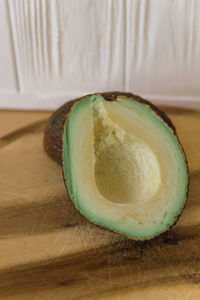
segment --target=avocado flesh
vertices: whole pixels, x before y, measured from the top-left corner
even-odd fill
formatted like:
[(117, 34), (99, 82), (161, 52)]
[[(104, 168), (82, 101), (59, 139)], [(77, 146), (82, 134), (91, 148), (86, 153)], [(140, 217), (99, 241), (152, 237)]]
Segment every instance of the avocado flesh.
[(96, 224), (121, 233), (135, 239), (149, 239), (165, 231), (174, 223), (181, 212), (185, 203), (188, 179), (184, 153), (174, 133), (161, 118), (146, 105), (128, 98), (119, 96), (115, 101), (106, 101), (101, 95), (92, 95), (79, 100), (73, 107), (64, 126), (63, 145), (63, 171), (69, 196), (79, 210), (87, 219)]

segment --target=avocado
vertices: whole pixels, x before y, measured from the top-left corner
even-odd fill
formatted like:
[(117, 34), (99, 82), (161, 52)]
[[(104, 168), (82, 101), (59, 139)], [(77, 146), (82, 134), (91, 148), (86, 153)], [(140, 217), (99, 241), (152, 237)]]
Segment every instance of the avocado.
[(189, 176), (187, 160), (182, 146), (177, 136), (175, 127), (165, 113), (149, 102), (130, 93), (112, 92), (91, 94), (65, 104), (52, 115), (48, 121), (44, 136), (44, 148), (50, 156), (62, 165), (64, 180), (69, 197), (80, 212), (86, 219), (95, 224), (110, 230), (117, 232), (135, 240), (148, 240), (159, 235), (167, 230), (176, 223), (184, 208), (187, 199), (189, 183)]

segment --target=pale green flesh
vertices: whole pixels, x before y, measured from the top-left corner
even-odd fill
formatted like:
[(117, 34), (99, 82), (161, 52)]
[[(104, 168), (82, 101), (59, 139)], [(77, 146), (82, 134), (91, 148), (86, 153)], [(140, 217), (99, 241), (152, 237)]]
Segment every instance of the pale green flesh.
[(147, 239), (164, 231), (172, 224), (183, 207), (187, 186), (187, 168), (182, 150), (176, 138), (171, 130), (154, 112), (139, 102), (120, 97), (115, 101), (108, 102), (98, 95), (92, 95), (84, 98), (76, 103), (69, 117), (64, 129), (63, 146), (63, 169), (69, 195), (74, 204), (87, 219), (96, 224), (125, 234), (136, 239)]

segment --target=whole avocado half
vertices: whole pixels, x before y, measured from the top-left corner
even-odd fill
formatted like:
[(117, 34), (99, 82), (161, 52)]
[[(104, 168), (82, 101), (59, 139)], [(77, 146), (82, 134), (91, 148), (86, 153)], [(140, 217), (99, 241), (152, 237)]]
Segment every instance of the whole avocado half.
[(189, 183), (189, 173), (187, 160), (182, 146), (178, 138), (174, 125), (166, 114), (150, 102), (130, 93), (117, 92), (93, 93), (67, 102), (52, 114), (48, 120), (44, 134), (44, 148), (48, 155), (62, 166), (64, 181), (69, 197), (81, 214), (90, 222), (104, 228), (124, 235), (135, 240), (149, 240), (170, 229), (178, 220), (182, 213), (188, 197)]

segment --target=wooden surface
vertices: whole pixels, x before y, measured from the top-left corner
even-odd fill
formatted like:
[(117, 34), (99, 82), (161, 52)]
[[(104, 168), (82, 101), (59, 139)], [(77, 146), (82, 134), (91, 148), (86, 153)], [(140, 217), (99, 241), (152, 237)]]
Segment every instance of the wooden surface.
[[(176, 126), (188, 158), (191, 177), (191, 185), (189, 201), (185, 210), (177, 225), (167, 233), (152, 241), (143, 243), (132, 241), (113, 233), (98, 228), (85, 221), (75, 209), (67, 198), (62, 178), (60, 167), (44, 153), (42, 145), (43, 129), (46, 121), (41, 119), (46, 116), (35, 113), (36, 123), (29, 125), (29, 113), (25, 112), (20, 114), (26, 119), (25, 128), (12, 132), (9, 116), (2, 118), (4, 112), (0, 112), (0, 121), (1, 135), (11, 132), (0, 139), (0, 299), (32, 299), (53, 300), (72, 299), (100, 299), (104, 300), (135, 299), (200, 299), (200, 112), (184, 110), (164, 108)], [(13, 131), (16, 127), (16, 120), (20, 113), (16, 112), (12, 114)], [(35, 121), (33, 116), (31, 122)]]
[(0, 110), (0, 137), (2, 137), (10, 133), (32, 124), (41, 120), (43, 120), (46, 118), (48, 118), (51, 113), (52, 112), (42, 111), (18, 111)]

